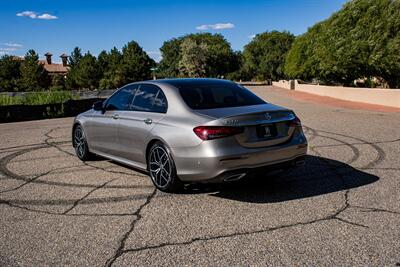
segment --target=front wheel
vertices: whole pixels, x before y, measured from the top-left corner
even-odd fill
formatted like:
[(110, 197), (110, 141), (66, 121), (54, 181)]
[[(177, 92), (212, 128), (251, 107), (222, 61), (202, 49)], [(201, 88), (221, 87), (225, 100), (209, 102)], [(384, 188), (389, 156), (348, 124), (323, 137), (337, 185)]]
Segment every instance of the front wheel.
[(75, 148), (75, 152), (77, 156), (80, 160), (85, 161), (90, 160), (94, 158), (94, 154), (90, 153), (88, 147), (87, 141), (83, 129), (81, 125), (77, 125), (74, 129), (73, 136), (73, 147)]
[(151, 148), (148, 157), (148, 164), (149, 174), (153, 183), (155, 187), (161, 191), (168, 192), (180, 192), (183, 188), (183, 184), (177, 176), (176, 171), (175, 165), (171, 154), (169, 148), (161, 142), (156, 142)]

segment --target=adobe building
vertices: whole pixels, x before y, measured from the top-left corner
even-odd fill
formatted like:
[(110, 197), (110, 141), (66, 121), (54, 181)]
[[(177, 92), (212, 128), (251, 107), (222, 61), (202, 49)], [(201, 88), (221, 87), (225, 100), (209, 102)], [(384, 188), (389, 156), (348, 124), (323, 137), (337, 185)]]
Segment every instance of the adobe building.
[(47, 71), (50, 76), (52, 76), (59, 75), (64, 77), (65, 78), (68, 72), (70, 67), (68, 65), (68, 55), (64, 54), (60, 55), (61, 61), (63, 63), (53, 63), (52, 58), (53, 55), (51, 53), (47, 52), (45, 55), (46, 58), (43, 60), (39, 60), (40, 63), (43, 64), (44, 69)]

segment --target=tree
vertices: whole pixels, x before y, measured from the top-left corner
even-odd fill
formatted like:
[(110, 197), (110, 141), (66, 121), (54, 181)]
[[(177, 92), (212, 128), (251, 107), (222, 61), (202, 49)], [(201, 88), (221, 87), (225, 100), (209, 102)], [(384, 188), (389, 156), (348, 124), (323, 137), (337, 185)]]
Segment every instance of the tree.
[[(369, 22), (368, 34), (370, 34), (374, 44), (371, 50), (372, 51), (368, 59), (369, 66), (374, 66), (371, 69), (372, 76), (382, 77), (388, 83), (391, 88), (400, 88), (400, 26), (400, 0), (380, 0), (375, 3), (376, 7), (374, 8), (368, 7), (368, 13), (364, 19), (365, 22)], [(374, 24), (369, 21), (369, 17), (373, 17)]]
[(60, 91), (65, 90), (66, 86), (65, 85), (65, 78), (61, 75), (53, 75), (51, 78), (51, 87), (50, 85), (49, 90), (56, 91)]
[(206, 77), (225, 77), (229, 73), (235, 71), (239, 67), (234, 65), (235, 55), (229, 43), (221, 34), (201, 33), (199, 34), (191, 34), (186, 36), (185, 38), (190, 38), (196, 41), (197, 45), (198, 44), (202, 43), (208, 46), (207, 52), (206, 71)]
[(49, 82), (48, 76), (42, 64), (39, 64), (39, 58), (37, 53), (33, 50), (29, 50), (26, 54), (23, 62), (20, 67), (21, 75), (20, 85), (22, 90), (27, 91), (37, 91), (43, 89), (48, 86)]
[(197, 44), (196, 41), (190, 38), (186, 38), (180, 45), (180, 51), (182, 55), (180, 60), (178, 64), (181, 76), (196, 77), (205, 77), (206, 73), (207, 64), (207, 60), (209, 55), (208, 49), (208, 45), (204, 43)]
[(132, 41), (123, 47), (122, 52), (122, 69), (121, 69), (123, 77), (123, 83), (127, 83), (144, 80), (151, 79), (151, 74), (152, 74), (151, 70), (155, 65), (154, 60), (150, 58), (147, 54), (135, 41)]
[(236, 51), (233, 56), (231, 64), (233, 65), (231, 66), (235, 66), (233, 71), (227, 74), (226, 77), (228, 79), (236, 81), (243, 80), (251, 80), (252, 76), (251, 78), (248, 73), (245, 71), (243, 67), (244, 63), (244, 58), (242, 52), (238, 51)]
[(69, 63), (70, 69), (67, 75), (67, 77), (65, 83), (66, 88), (71, 90), (75, 89), (79, 89), (78, 82), (77, 84), (78, 74), (78, 66), (83, 56), (79, 47), (75, 47), (69, 58)]
[(77, 65), (78, 65), (83, 56), (79, 47), (75, 47), (69, 58), (69, 64), (72, 68), (73, 67)]
[(70, 69), (67, 75), (66, 83), (66, 87), (71, 90), (74, 89), (96, 89), (99, 85), (99, 81), (101, 77), (102, 69), (97, 60), (89, 51), (83, 56), (79, 47), (75, 47), (69, 58)]
[(76, 46), (70, 57), (70, 69), (67, 76), (66, 87), (70, 89), (91, 89), (98, 88), (103, 89), (116, 88), (131, 82), (151, 79), (152, 69), (156, 64), (136, 42), (132, 41), (123, 47), (122, 53), (115, 47), (108, 52), (104, 51), (100, 52), (97, 58), (93, 56), (88, 51), (83, 57), (80, 49)]
[(180, 46), (183, 40), (182, 38), (174, 38), (168, 41), (165, 41), (160, 49), (162, 56), (162, 58), (158, 66), (157, 71), (157, 75), (163, 77), (178, 77), (179, 75), (179, 70), (180, 50)]
[(21, 66), (21, 60), (17, 59), (16, 60), (13, 56), (7, 55), (5, 55), (0, 58), (0, 91), (18, 91), (18, 83), (21, 76), (20, 68)]
[(286, 59), (284, 67), (284, 71), (287, 77), (292, 78), (296, 78), (306, 80), (312, 80), (313, 78), (320, 77), (320, 65), (321, 59), (316, 55), (317, 49), (316, 42), (318, 37), (325, 27), (323, 23), (319, 23), (309, 29), (307, 33), (296, 38), (291, 48), (286, 55)]
[(96, 57), (95, 57), (88, 52), (80, 59), (80, 60), (78, 64), (75, 68), (75, 73), (76, 75), (75, 80), (77, 85), (79, 89), (93, 89), (98, 88), (99, 84), (100, 75), (101, 75), (100, 69), (98, 65)]
[(109, 67), (109, 56), (107, 52), (108, 51), (103, 50), (98, 54), (97, 59), (98, 65), (100, 69), (100, 72), (104, 74), (108, 69)]
[(98, 58), (98, 62), (102, 73), (102, 77), (99, 84), (99, 89), (108, 89), (117, 88), (123, 85), (125, 80), (122, 62), (123, 57), (121, 53), (118, 49), (114, 47), (109, 53), (103, 51), (99, 54)]
[(277, 80), (285, 78), (285, 75), (283, 70), (286, 54), (291, 47), (295, 37), (290, 32), (283, 32), (274, 31), (270, 32), (265, 32), (261, 34), (257, 34), (251, 42), (245, 46), (243, 53), (244, 60), (244, 64), (243, 68), (247, 75), (253, 79), (260, 80)]
[[(202, 53), (206, 53), (202, 57), (206, 59), (204, 67), (205, 71), (201, 76), (208, 77), (224, 77), (228, 74), (237, 70), (240, 66), (236, 65), (236, 55), (232, 50), (230, 45), (223, 36), (219, 34), (203, 33), (198, 34), (191, 34), (176, 38), (166, 41), (160, 49), (162, 55), (162, 59), (159, 65), (157, 74), (163, 77), (177, 77), (179, 76), (188, 77), (188, 72), (182, 71), (182, 66), (188, 63), (188, 59), (197, 57), (195, 49), (188, 49), (188, 45), (202, 47)], [(182, 46), (182, 43), (189, 39), (186, 44)], [(183, 52), (182, 48), (185, 48)], [(191, 54), (187, 54), (189, 51)]]
[(353, 0), (345, 4), (341, 10), (335, 13), (328, 19), (312, 27), (303, 35), (297, 38), (286, 58), (285, 72), (292, 78), (303, 78), (310, 79), (315, 78), (327, 84), (338, 83), (346, 85), (352, 85), (354, 80), (360, 78), (369, 78), (374, 77), (385, 80), (392, 87), (400, 87), (400, 56), (399, 52), (400, 46), (400, 0)]

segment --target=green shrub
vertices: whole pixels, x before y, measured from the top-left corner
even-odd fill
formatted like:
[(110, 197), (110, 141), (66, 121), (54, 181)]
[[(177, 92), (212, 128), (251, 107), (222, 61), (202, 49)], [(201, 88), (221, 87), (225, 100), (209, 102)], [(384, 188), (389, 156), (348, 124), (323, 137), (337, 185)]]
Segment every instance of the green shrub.
[(15, 105), (33, 105), (52, 104), (63, 103), (68, 100), (73, 99), (79, 99), (79, 96), (75, 95), (68, 91), (46, 91), (44, 92), (36, 92), (28, 93), (23, 96), (16, 96), (0, 95), (0, 106)]
[[(400, 88), (400, 0), (354, 0), (346, 2), (342, 9), (326, 20), (316, 24), (304, 34), (296, 38), (286, 57), (285, 64), (285, 74), (290, 77), (309, 81), (317, 79), (326, 84), (342, 84), (351, 87), (355, 79), (368, 77), (386, 81), (391, 88)], [(367, 86), (375, 86), (368, 82)]]

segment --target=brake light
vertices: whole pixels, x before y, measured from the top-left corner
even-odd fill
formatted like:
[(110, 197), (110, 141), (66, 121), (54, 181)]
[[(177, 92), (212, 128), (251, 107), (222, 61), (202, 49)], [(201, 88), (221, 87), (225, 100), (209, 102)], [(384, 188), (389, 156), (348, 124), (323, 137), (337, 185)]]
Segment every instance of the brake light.
[(215, 126), (199, 126), (193, 129), (194, 132), (200, 139), (205, 140), (209, 140), (226, 137), (231, 136), (238, 134), (243, 133), (244, 129), (240, 127), (235, 127)]
[(301, 127), (301, 123), (300, 119), (296, 116), (295, 117), (291, 122), (290, 120), (290, 126), (297, 127)]

